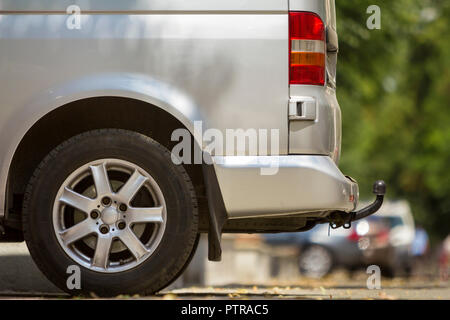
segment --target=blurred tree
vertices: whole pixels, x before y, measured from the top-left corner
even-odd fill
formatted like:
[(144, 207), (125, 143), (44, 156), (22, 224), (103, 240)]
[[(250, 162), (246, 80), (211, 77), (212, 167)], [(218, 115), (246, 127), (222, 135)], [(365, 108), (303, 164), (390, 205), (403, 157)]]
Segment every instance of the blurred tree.
[[(336, 6), (340, 47), (337, 94), (343, 113), (343, 152), (341, 162), (342, 170), (351, 174), (359, 181), (362, 198), (370, 198), (371, 182), (380, 178), (386, 180), (388, 187), (388, 198), (407, 198), (412, 205), (416, 221), (425, 226), (434, 238), (446, 236), (450, 231), (450, 131), (450, 24), (450, 0), (410, 0), (380, 1), (372, 0), (350, 1), (336, 0)], [(367, 7), (374, 4), (381, 8), (381, 30), (369, 30), (366, 26), (366, 21), (369, 16), (366, 12)]]

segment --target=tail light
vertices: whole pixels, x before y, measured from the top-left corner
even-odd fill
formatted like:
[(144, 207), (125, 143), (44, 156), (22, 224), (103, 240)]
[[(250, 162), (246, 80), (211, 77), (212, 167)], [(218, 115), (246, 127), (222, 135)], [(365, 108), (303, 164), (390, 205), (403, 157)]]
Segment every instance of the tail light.
[(290, 12), (289, 17), (290, 58), (290, 84), (324, 85), (325, 81), (325, 27), (320, 17), (314, 13), (308, 12)]
[(381, 247), (382, 246), (387, 246), (389, 243), (390, 237), (389, 230), (385, 229), (382, 229), (376, 236), (376, 241), (377, 245)]
[(360, 238), (360, 237), (357, 233), (355, 229), (352, 229), (350, 234), (347, 237), (348, 240), (352, 242), (358, 242)]

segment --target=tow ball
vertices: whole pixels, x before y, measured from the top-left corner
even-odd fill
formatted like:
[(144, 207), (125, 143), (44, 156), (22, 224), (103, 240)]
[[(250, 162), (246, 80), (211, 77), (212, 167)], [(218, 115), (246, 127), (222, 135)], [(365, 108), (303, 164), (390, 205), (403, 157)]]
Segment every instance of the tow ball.
[(366, 207), (360, 210), (351, 212), (335, 211), (329, 215), (328, 220), (332, 229), (338, 228), (342, 226), (343, 228), (348, 229), (351, 227), (351, 223), (358, 220), (362, 219), (378, 211), (382, 205), (386, 191), (386, 185), (384, 181), (378, 179), (373, 185), (373, 193), (377, 196), (374, 202)]

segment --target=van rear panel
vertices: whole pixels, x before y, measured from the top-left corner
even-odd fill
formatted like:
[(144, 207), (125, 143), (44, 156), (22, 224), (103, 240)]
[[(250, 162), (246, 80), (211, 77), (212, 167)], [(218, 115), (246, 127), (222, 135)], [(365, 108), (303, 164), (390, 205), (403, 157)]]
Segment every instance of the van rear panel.
[(339, 161), (341, 142), (341, 111), (335, 95), (336, 83), (336, 67), (338, 46), (337, 41), (335, 7), (334, 0), (320, 0), (316, 1), (298, 0), (289, 0), (289, 11), (294, 12), (312, 12), (321, 18), (325, 30), (324, 45), (325, 46), (324, 71), (325, 82), (324, 86), (312, 85), (302, 85), (290, 84), (289, 117), (289, 154), (321, 154), (331, 156), (335, 162)]

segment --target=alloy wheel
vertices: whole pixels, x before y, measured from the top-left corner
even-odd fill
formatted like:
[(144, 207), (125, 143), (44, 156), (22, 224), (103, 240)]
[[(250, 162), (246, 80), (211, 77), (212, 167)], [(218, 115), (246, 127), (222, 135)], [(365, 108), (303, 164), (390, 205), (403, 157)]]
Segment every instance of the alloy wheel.
[(163, 236), (167, 221), (166, 206), (162, 191), (150, 174), (137, 165), (127, 161), (118, 159), (102, 159), (85, 164), (70, 174), (60, 187), (53, 205), (53, 224), (55, 233), (59, 243), (68, 256), (81, 265), (93, 271), (102, 272), (121, 272), (138, 266), (154, 253)]

